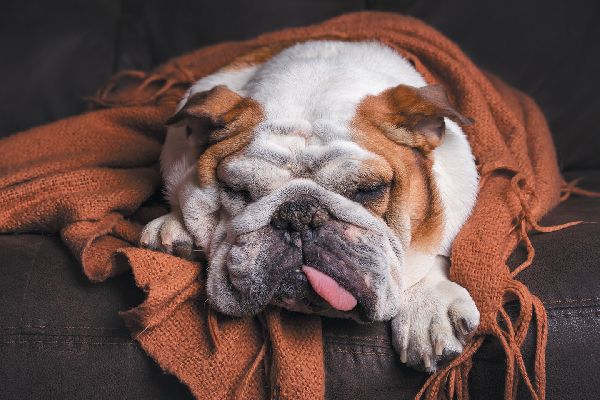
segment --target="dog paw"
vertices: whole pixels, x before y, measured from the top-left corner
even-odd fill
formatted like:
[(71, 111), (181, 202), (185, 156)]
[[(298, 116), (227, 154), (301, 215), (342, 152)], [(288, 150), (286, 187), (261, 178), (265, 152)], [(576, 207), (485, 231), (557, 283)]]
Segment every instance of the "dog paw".
[(172, 212), (153, 220), (144, 227), (139, 241), (142, 246), (155, 250), (164, 252), (188, 259), (192, 258), (194, 243), (192, 236), (188, 232), (179, 216), (176, 213)]
[(479, 312), (467, 290), (455, 283), (448, 280), (443, 280), (430, 287), (425, 283), (418, 283), (406, 291), (404, 305), (398, 315), (392, 319), (392, 344), (400, 356), (401, 361), (411, 367), (431, 373), (460, 354), (464, 346), (474, 333), (479, 324)]

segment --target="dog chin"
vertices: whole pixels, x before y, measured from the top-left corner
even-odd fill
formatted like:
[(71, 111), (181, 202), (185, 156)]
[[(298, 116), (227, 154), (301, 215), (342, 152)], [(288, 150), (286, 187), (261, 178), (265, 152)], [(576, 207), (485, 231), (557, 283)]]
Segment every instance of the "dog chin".
[(301, 231), (282, 230), (269, 225), (237, 237), (233, 244), (222, 243), (215, 257), (211, 260), (207, 278), (207, 291), (209, 303), (220, 312), (234, 316), (245, 316), (257, 314), (269, 304), (278, 306), (293, 311), (342, 318), (351, 318), (361, 322), (389, 319), (395, 315), (399, 306), (400, 281), (399, 260), (381, 243), (388, 243), (389, 239), (384, 235), (334, 218), (317, 227)]

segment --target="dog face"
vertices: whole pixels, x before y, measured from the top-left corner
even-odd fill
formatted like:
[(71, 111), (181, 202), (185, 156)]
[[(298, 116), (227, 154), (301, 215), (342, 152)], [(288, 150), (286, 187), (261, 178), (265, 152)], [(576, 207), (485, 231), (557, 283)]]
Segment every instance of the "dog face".
[(361, 321), (386, 320), (396, 315), (404, 287), (405, 258), (409, 247), (434, 252), (441, 242), (444, 215), (432, 170), (434, 149), (443, 141), (446, 118), (469, 122), (451, 107), (441, 87), (429, 86), (421, 88), (400, 85), (362, 98), (348, 124), (337, 124), (322, 118), (311, 124), (298, 123), (298, 119), (273, 118), (273, 110), (253, 98), (243, 97), (223, 86), (192, 95), (168, 123), (183, 127), (199, 153), (196, 171), (197, 187), (187, 195), (192, 200), (181, 206), (185, 222), (204, 228), (194, 238), (206, 252), (209, 263), (207, 289), (209, 301), (221, 313), (238, 316), (255, 314), (271, 303), (291, 310), (334, 316), (348, 316)]

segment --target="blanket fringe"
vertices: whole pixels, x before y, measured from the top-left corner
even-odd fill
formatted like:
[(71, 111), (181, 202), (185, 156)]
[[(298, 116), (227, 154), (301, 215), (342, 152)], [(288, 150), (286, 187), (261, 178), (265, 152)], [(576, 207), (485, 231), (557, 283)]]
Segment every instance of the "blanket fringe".
[(561, 194), (560, 201), (563, 202), (567, 200), (570, 196), (574, 194), (579, 195), (586, 197), (591, 197), (600, 198), (600, 193), (583, 189), (577, 186), (584, 178), (577, 178), (569, 182), (563, 182), (561, 190)]
[(232, 399), (242, 399), (253, 377), (257, 371), (261, 362), (263, 362), (264, 370), (264, 374), (272, 389), (274, 387), (273, 376), (271, 375), (272, 367), (269, 363), (269, 361), (273, 364), (274, 360), (268, 360), (268, 357), (270, 345), (270, 339), (268, 325), (265, 317), (261, 312), (257, 317), (261, 326), (263, 341), (257, 354), (249, 367), (244, 374), (241, 380), (237, 382), (236, 387), (235, 385)]
[[(94, 96), (86, 97), (84, 99), (94, 105), (100, 107), (108, 108), (120, 106), (133, 106), (150, 104), (154, 102), (161, 96), (176, 86), (184, 85), (188, 86), (194, 83), (197, 79), (192, 71), (179, 63), (173, 63), (172, 70), (161, 74), (157, 73), (150, 73), (138, 70), (126, 70), (120, 71), (113, 76), (98, 90)], [(133, 95), (129, 101), (117, 95), (119, 89), (130, 84), (133, 89)]]
[[(532, 399), (541, 400), (545, 398), (545, 350), (547, 342), (547, 322), (545, 310), (540, 300), (531, 294), (521, 282), (513, 281), (512, 287), (508, 291), (517, 295), (521, 304), (521, 311), (516, 321), (512, 321), (503, 307), (499, 312), (498, 316), (504, 327), (500, 327), (500, 322), (493, 326), (490, 332), (485, 332), (498, 339), (506, 355), (505, 400), (513, 399), (517, 389), (517, 384), (520, 379), (524, 382)], [(441, 370), (429, 378), (415, 397), (415, 400), (436, 400), (442, 398), (461, 400), (469, 400), (468, 381), (474, 355), (483, 343), (485, 336), (481, 335), (472, 340), (464, 349), (462, 354)], [(533, 380), (525, 364), (521, 349), (533, 316), (536, 320), (536, 347), (534, 359)]]
[(467, 390), (468, 377), (472, 364), (472, 356), (480, 347), (484, 340), (484, 336), (478, 336), (466, 346), (461, 354), (449, 363), (446, 367), (429, 377), (429, 378), (415, 397), (415, 400), (425, 399), (426, 400), (435, 400), (443, 396), (443, 388), (446, 387), (446, 394), (448, 399), (451, 400), (455, 398), (461, 400), (468, 400), (468, 388)]
[[(520, 210), (510, 234), (515, 233), (525, 246), (527, 255), (525, 260), (510, 272), (504, 295), (513, 295), (519, 302), (519, 314), (515, 321), (510, 318), (504, 306), (498, 311), (497, 321), (489, 331), (481, 332), (464, 349), (462, 354), (429, 378), (415, 397), (415, 400), (425, 399), (432, 400), (440, 398), (469, 400), (468, 380), (472, 365), (472, 358), (484, 341), (484, 334), (488, 334), (498, 339), (506, 355), (505, 400), (516, 398), (518, 381), (523, 381), (532, 399), (537, 400), (545, 399), (546, 374), (545, 369), (545, 353), (547, 341), (547, 315), (541, 300), (530, 292), (525, 285), (514, 279), (517, 275), (531, 265), (535, 256), (535, 249), (530, 238), (530, 232), (535, 231), (543, 233), (553, 232), (580, 224), (584, 221), (574, 221), (552, 226), (541, 226), (530, 211), (531, 191), (526, 186), (526, 181), (522, 174), (505, 165), (489, 164), (481, 167), (480, 191), (492, 174), (503, 171), (511, 175), (511, 187), (519, 202)], [(175, 62), (173, 70), (164, 74), (150, 73), (134, 70), (121, 71), (112, 77), (94, 96), (86, 99), (98, 106), (105, 107), (126, 106), (150, 104), (175, 86), (192, 84), (196, 79), (194, 74), (187, 68)], [(235, 398), (242, 398), (261, 361), (267, 361), (269, 341), (264, 319), (260, 319), (263, 330), (264, 340), (257, 354), (249, 368), (234, 389)], [(536, 338), (532, 380), (525, 364), (521, 349), (534, 317), (536, 322), (535, 332)], [(600, 197), (600, 193), (590, 191), (577, 187), (582, 179), (577, 179), (562, 184), (560, 202), (564, 201), (574, 194), (590, 197)], [(219, 330), (217, 316), (209, 307), (207, 315), (207, 325), (215, 353), (219, 350)], [(119, 88), (133, 81), (134, 100), (125, 101), (115, 94)]]
[[(264, 372), (268, 381), (272, 378), (270, 374), (272, 367), (269, 363), (268, 357), (270, 342), (268, 326), (264, 315), (260, 313), (257, 317), (261, 327), (263, 341), (258, 351), (252, 362), (243, 375), (233, 388), (232, 399), (243, 399), (249, 387), (253, 377), (257, 371), (262, 361), (264, 365)], [(207, 324), (211, 341), (213, 345), (213, 353), (217, 353), (220, 348), (220, 334), (218, 322), (218, 317), (216, 313), (211, 307), (207, 307), (206, 314)]]
[[(501, 171), (511, 174), (511, 187), (519, 202), (520, 210), (511, 232), (517, 234), (519, 241), (524, 244), (527, 254), (526, 259), (510, 272), (505, 291), (505, 297), (513, 296), (518, 300), (519, 313), (513, 322), (504, 306), (499, 310), (496, 322), (489, 331), (481, 332), (465, 348), (462, 354), (445, 367), (429, 378), (414, 399), (434, 400), (444, 398), (451, 400), (469, 400), (468, 379), (473, 357), (484, 341), (484, 334), (488, 334), (499, 340), (506, 357), (505, 400), (516, 399), (518, 382), (522, 381), (533, 400), (545, 400), (546, 376), (546, 366), (545, 357), (548, 335), (548, 322), (545, 307), (539, 298), (531, 293), (524, 284), (513, 278), (531, 265), (535, 256), (535, 250), (530, 237), (530, 231), (545, 233), (553, 232), (584, 223), (583, 221), (575, 221), (549, 226), (543, 226), (534, 218), (529, 206), (531, 192), (524, 187), (525, 181), (520, 174), (503, 165), (488, 165), (481, 171), (480, 189), (485, 185), (492, 174)], [(533, 318), (535, 321), (535, 350), (533, 362), (533, 380), (526, 366), (521, 349), (524, 343)], [(576, 179), (570, 182), (564, 182), (561, 191), (560, 202), (564, 201), (574, 194), (589, 197), (600, 197), (600, 193), (582, 189), (577, 186), (583, 179)], [(506, 261), (510, 254), (505, 254)]]
[(218, 322), (218, 318), (215, 311), (211, 307), (207, 307), (207, 324), (211, 341), (213, 346), (213, 350), (215, 353), (219, 351), (220, 343), (219, 327)]
[(247, 370), (244, 374), (243, 378), (236, 384), (233, 395), (232, 399), (243, 399), (246, 391), (248, 388), (252, 378), (256, 372), (261, 362), (263, 362), (267, 354), (268, 341), (265, 339), (262, 344), (256, 356)]

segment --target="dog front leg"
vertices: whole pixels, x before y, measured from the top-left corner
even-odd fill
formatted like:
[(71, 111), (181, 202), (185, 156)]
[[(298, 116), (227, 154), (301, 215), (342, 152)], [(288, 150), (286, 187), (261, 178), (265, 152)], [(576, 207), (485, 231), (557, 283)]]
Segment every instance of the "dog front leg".
[(184, 226), (182, 215), (180, 209), (174, 209), (169, 213), (164, 215), (153, 220), (144, 227), (140, 237), (140, 244), (145, 247), (158, 251), (164, 252), (188, 259), (191, 259), (194, 245), (193, 238)]
[(449, 260), (442, 256), (437, 256), (431, 269), (426, 276), (404, 292), (402, 305), (399, 313), (392, 320), (392, 343), (399, 355), (402, 362), (416, 369), (434, 372), (438, 366), (460, 354), (467, 340), (472, 336), (479, 324), (479, 313), (470, 295), (466, 289), (448, 279)]

